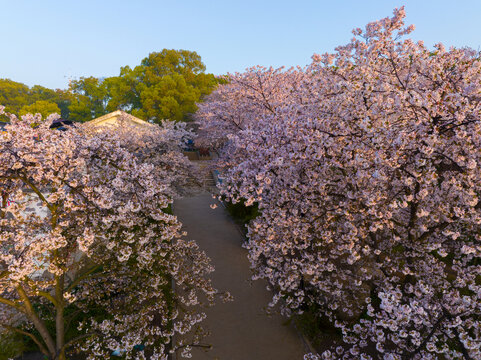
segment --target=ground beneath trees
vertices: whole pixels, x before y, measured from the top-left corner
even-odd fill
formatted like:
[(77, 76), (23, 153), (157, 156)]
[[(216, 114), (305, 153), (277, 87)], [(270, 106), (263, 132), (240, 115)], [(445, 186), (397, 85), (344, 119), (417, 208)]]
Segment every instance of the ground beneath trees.
[[(192, 359), (197, 360), (211, 359), (226, 360), (255, 360), (260, 359), (292, 360), (301, 359), (307, 351), (301, 339), (292, 326), (286, 324), (286, 319), (277, 314), (268, 316), (264, 310), (272, 296), (266, 289), (266, 283), (261, 281), (250, 282), (251, 275), (247, 258), (247, 251), (241, 247), (243, 239), (238, 228), (222, 206), (206, 192), (198, 195), (177, 200), (174, 204), (174, 214), (178, 216), (188, 234), (187, 238), (195, 240), (211, 259), (216, 271), (211, 276), (215, 288), (223, 291), (228, 291), (235, 297), (233, 302), (223, 303), (219, 302), (213, 307), (206, 310), (207, 318), (204, 323), (212, 333), (204, 342), (212, 345), (212, 349), (206, 352), (200, 349), (194, 349)], [(211, 209), (209, 205), (217, 202), (217, 209)]]

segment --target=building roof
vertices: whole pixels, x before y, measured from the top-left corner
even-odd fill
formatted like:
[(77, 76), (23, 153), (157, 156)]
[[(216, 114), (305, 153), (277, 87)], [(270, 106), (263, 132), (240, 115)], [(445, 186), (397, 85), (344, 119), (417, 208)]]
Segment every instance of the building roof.
[(115, 111), (97, 118), (87, 122), (85, 124), (89, 126), (102, 126), (111, 125), (115, 124), (117, 119), (121, 117), (131, 123), (136, 125), (145, 126), (151, 126), (151, 124), (145, 121), (125, 112), (121, 110), (117, 110)]

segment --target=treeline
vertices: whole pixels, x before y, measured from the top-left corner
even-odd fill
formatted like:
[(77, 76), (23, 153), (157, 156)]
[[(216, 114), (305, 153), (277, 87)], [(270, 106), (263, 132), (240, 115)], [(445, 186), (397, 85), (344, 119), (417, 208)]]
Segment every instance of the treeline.
[(121, 68), (119, 76), (103, 78), (89, 77), (82, 77), (69, 83), (68, 89), (64, 90), (58, 89), (54, 90), (37, 85), (30, 88), (24, 84), (7, 79), (0, 79), (0, 104), (6, 107), (6, 111), (20, 116), (29, 113), (39, 113), (43, 116), (53, 113), (58, 113), (65, 119), (84, 122), (118, 109), (126, 111), (140, 118), (157, 122), (163, 119), (190, 121), (192, 115), (196, 110), (196, 103), (212, 91), (218, 82), (214, 75), (205, 73), (206, 68), (199, 55), (195, 52), (184, 50), (171, 50), (165, 49), (160, 52), (154, 52), (142, 60), (140, 65), (131, 68), (127, 66)]

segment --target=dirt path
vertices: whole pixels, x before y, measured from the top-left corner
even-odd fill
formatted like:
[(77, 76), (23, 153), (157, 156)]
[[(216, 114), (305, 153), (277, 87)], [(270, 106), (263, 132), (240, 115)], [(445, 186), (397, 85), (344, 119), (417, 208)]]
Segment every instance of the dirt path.
[(212, 260), (215, 268), (212, 278), (215, 287), (220, 290), (229, 290), (235, 301), (224, 304), (220, 302), (208, 310), (205, 324), (212, 333), (205, 341), (214, 347), (207, 352), (195, 348), (192, 359), (197, 360), (211, 359), (226, 360), (301, 360), (306, 351), (300, 338), (292, 327), (285, 325), (286, 319), (278, 315), (267, 316), (264, 310), (271, 297), (266, 288), (266, 283), (259, 281), (251, 282), (246, 250), (241, 247), (242, 237), (232, 220), (220, 204), (214, 211), (208, 206), (215, 202), (209, 194), (205, 193), (192, 197), (176, 200), (174, 204), (174, 212), (183, 223), (189, 239), (194, 239)]

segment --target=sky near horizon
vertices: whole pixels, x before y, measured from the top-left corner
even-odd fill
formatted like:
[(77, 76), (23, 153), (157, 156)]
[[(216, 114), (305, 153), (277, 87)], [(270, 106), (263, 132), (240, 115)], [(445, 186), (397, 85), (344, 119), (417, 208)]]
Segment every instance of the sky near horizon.
[(105, 77), (118, 75), (121, 66), (135, 66), (151, 52), (160, 51), (164, 48), (196, 51), (202, 58), (208, 72), (218, 74), (240, 71), (253, 65), (274, 66), (306, 66), (314, 53), (333, 52), (336, 46), (348, 43), (352, 37), (351, 30), (358, 27), (364, 28), (367, 23), (391, 15), (394, 8), (405, 5), (407, 24), (414, 24), (417, 28), (410, 36), (416, 40), (424, 40), (429, 47), (440, 41), (447, 46), (481, 48), (481, 0), (398, 0), (340, 0), (336, 1), (312, 0), (285, 1), (257, 0), (230, 1), (226, 0), (184, 0), (180, 1), (148, 0), (85, 0), (79, 1), (41, 0), (0, 0), (0, 39), (2, 49), (0, 59), (0, 78), (7, 78), (32, 86), (36, 84), (51, 88), (67, 88), (69, 80), (85, 76)]

